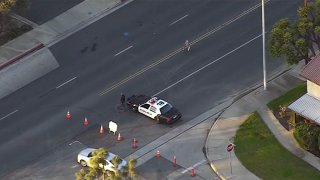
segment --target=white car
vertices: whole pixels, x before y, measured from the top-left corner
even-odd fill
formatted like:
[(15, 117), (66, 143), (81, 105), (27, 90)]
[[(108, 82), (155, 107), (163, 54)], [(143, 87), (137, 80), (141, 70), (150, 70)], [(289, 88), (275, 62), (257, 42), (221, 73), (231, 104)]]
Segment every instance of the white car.
[[(86, 167), (84, 166), (92, 167), (91, 162), (90, 164), (90, 160), (92, 157), (92, 152), (96, 150), (97, 149), (91, 148), (85, 148), (87, 149), (83, 149), (78, 155), (77, 158), (77, 162), (80, 163), (81, 166)], [(100, 168), (102, 168), (106, 170), (107, 171), (111, 171), (115, 172), (116, 169), (115, 168), (114, 164), (112, 164), (112, 160), (116, 155), (112, 153), (108, 152), (107, 156), (105, 160), (106, 160), (106, 166), (105, 164), (104, 168), (102, 164), (99, 164)], [(127, 163), (125, 160), (121, 159), (120, 158), (120, 163), (118, 166), (118, 170), (122, 170), (126, 165), (127, 167)]]
[(181, 113), (174, 107), (169, 103), (165, 101), (162, 99), (155, 97), (151, 97), (144, 95), (133, 95), (127, 99), (127, 107), (131, 109), (136, 112), (138, 112), (147, 116), (157, 121), (157, 123), (165, 123), (169, 124), (173, 123), (178, 120), (182, 117)]

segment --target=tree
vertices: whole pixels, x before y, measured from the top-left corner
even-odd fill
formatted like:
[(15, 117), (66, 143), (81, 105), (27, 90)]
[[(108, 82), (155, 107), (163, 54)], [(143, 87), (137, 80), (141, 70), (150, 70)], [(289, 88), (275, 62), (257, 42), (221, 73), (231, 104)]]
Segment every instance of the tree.
[(84, 169), (79, 169), (81, 170), (75, 173), (76, 179), (77, 180), (83, 180), (85, 176), (87, 173)]
[(294, 130), (294, 135), (300, 140), (298, 141), (302, 146), (303, 148), (309, 151), (318, 153), (320, 152), (319, 145), (319, 141), (320, 129), (317, 125), (309, 123), (303, 123), (301, 122), (297, 124)]
[(9, 26), (5, 26), (10, 23), (9, 22), (8, 15), (12, 8), (13, 7), (15, 6), (16, 2), (16, 0), (0, 0), (0, 33), (3, 33), (6, 29)]
[(94, 175), (99, 177), (101, 176), (105, 176), (105, 170), (100, 166), (104, 167), (106, 164), (106, 163), (105, 159), (108, 153), (107, 149), (105, 148), (100, 148), (92, 152), (92, 158), (90, 160), (90, 164), (91, 162), (92, 166), (89, 171), (89, 174)]
[(128, 167), (128, 177), (132, 179), (136, 179), (137, 177), (137, 172), (135, 171), (135, 167), (137, 163), (137, 160), (131, 157), (129, 158)]
[(294, 64), (298, 63), (301, 59), (307, 59), (309, 58), (308, 53), (308, 45), (307, 47), (308, 42), (303, 37), (302, 38), (298, 32), (297, 27), (287, 19), (282, 19), (276, 23), (273, 27), (271, 33), (269, 42), (270, 46), (270, 53), (275, 57), (285, 57), (288, 63), (290, 64)]
[(316, 55), (316, 50), (320, 48), (320, 0), (316, 0), (314, 3), (310, 2), (307, 6), (298, 8), (297, 13), (299, 18), (295, 21), (291, 21), (287, 19), (281, 19), (274, 25), (270, 34), (269, 45), (269, 50), (271, 55), (275, 57), (284, 57), (289, 64), (295, 64), (304, 59), (308, 63), (312, 57)]
[(0, 14), (7, 14), (11, 9), (11, 8), (15, 6), (16, 2), (16, 0), (0, 0)]

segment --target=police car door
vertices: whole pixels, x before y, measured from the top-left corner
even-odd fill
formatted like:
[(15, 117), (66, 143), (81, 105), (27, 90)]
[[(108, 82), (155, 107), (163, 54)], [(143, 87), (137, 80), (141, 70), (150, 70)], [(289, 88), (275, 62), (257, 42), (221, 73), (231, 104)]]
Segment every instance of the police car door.
[(149, 109), (151, 119), (152, 118), (153, 119), (158, 115), (157, 110), (157, 108), (151, 105)]
[(139, 112), (149, 117), (151, 117), (151, 112), (150, 114), (149, 109), (150, 105), (148, 104), (144, 104), (140, 106), (139, 105), (138, 110)]

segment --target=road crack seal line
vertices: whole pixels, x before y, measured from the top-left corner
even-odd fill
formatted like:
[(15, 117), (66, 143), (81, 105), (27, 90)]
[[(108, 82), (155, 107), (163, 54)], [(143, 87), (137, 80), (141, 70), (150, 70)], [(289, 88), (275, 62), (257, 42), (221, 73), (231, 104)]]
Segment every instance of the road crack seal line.
[[(130, 80), (135, 78), (136, 77), (152, 68), (163, 62), (164, 62), (185, 49), (185, 47), (184, 46), (177, 49), (166, 56), (155, 62), (143, 68), (137, 72), (130, 76), (124, 79), (108, 88), (109, 87), (106, 87), (97, 95), (102, 96), (106, 94), (124, 84)], [(190, 41), (190, 45), (193, 45), (208, 37), (218, 31), (234, 22), (244, 16), (255, 10), (261, 6), (261, 3), (260, 3), (256, 5), (244, 11), (244, 12), (221, 25), (200, 36), (191, 42)], [(271, 0), (266, 0), (265, 3), (269, 2)], [(234, 51), (229, 51), (232, 52)]]

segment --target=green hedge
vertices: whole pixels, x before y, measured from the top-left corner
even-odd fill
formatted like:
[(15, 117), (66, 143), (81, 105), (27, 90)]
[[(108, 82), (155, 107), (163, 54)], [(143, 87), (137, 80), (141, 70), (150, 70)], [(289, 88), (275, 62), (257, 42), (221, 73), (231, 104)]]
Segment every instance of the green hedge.
[(319, 153), (320, 153), (319, 144), (320, 143), (319, 141), (320, 129), (318, 125), (307, 123), (301, 122), (297, 124), (294, 130), (294, 135), (297, 140), (302, 147), (307, 150), (312, 152)]

